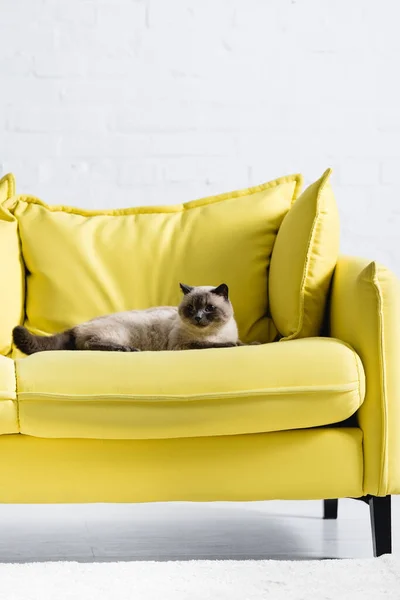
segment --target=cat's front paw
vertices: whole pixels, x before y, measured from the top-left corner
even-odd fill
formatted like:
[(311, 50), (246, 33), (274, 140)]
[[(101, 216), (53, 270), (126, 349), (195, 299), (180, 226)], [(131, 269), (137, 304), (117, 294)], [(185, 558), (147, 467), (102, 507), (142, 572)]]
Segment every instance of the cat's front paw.
[(122, 345), (116, 349), (116, 351), (123, 352), (139, 352), (140, 350), (136, 348), (128, 346)]

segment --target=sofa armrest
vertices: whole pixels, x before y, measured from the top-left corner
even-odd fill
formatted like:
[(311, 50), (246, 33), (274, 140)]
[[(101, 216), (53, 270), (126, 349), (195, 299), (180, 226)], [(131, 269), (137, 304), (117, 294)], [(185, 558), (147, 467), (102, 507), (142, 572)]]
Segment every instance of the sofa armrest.
[(364, 259), (345, 256), (340, 256), (333, 277), (330, 313), (330, 335), (346, 342), (351, 345), (361, 358), (366, 376), (366, 397), (357, 414), (359, 423), (363, 433), (364, 463), (364, 493), (381, 496), (400, 492), (400, 282), (394, 274), (379, 264)]

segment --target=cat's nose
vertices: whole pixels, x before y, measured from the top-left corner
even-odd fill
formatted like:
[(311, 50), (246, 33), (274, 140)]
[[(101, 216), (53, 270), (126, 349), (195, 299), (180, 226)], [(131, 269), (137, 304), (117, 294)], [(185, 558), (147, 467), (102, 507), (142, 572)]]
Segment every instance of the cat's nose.
[(195, 318), (196, 322), (199, 323), (201, 321), (202, 317), (201, 315), (196, 315)]

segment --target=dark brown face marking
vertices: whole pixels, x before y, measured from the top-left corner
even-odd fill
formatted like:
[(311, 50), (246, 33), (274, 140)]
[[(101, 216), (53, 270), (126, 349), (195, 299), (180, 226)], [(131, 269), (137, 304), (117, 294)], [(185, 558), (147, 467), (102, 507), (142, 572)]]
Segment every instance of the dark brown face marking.
[(211, 291), (212, 293), (217, 295), (222, 296), (226, 299), (228, 299), (228, 292), (229, 294), (228, 286), (224, 283), (222, 284), (221, 284), (212, 290)]
[(199, 328), (205, 328), (211, 326), (217, 329), (229, 320), (233, 315), (233, 310), (227, 295), (228, 291), (227, 285), (223, 284), (209, 291), (205, 291), (201, 289), (192, 288), (190, 292), (185, 293), (179, 308), (179, 313), (183, 321)]
[(191, 292), (194, 288), (191, 286), (189, 286), (181, 283), (179, 284), (182, 291), (185, 295)]

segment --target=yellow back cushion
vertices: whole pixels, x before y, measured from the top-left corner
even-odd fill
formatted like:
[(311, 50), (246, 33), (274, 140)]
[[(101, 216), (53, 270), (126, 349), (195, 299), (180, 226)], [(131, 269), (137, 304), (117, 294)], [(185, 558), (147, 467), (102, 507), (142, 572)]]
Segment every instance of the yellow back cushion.
[(0, 353), (6, 355), (11, 352), (12, 338), (12, 328), (23, 321), (24, 305), (24, 270), (20, 250), (17, 219), (3, 206), (15, 193), (15, 184), (14, 177), (10, 174), (0, 179)]
[(18, 220), (23, 255), (27, 270), (26, 325), (33, 331), (47, 333), (57, 332), (97, 316), (123, 310), (140, 309), (160, 305), (177, 305), (180, 301), (179, 281), (191, 285), (217, 285), (223, 282), (228, 284), (241, 336), (245, 340), (269, 341), (277, 333), (267, 315), (267, 275), (272, 248), (281, 222), (297, 195), (302, 177), (294, 175), (248, 189), (174, 206), (133, 208), (124, 210), (87, 211), (66, 207), (49, 206), (32, 197), (20, 196), (11, 203), (9, 208)]
[(285, 339), (300, 338), (319, 335), (321, 329), (331, 277), (338, 258), (339, 246), (339, 218), (336, 202), (329, 181), (331, 172), (329, 168), (319, 180), (308, 187), (296, 201), (284, 219), (278, 234), (271, 259), (269, 278), (269, 295), (271, 315), (276, 326)]

